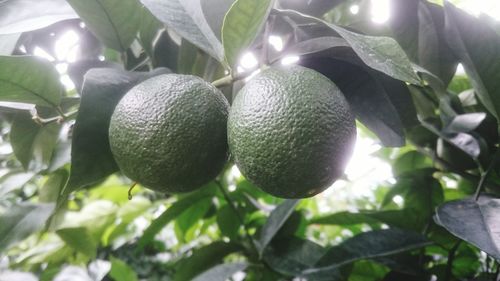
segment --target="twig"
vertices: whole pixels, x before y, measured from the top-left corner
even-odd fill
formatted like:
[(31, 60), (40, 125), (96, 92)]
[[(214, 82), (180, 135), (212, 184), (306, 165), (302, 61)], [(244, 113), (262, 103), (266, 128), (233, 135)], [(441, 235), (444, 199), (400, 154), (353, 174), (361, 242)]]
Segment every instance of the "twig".
[(460, 240), (455, 243), (455, 245), (450, 250), (448, 254), (448, 260), (447, 262), (445, 274), (444, 281), (449, 281), (452, 276), (452, 267), (456, 252), (462, 241), (463, 240)]
[(493, 170), (500, 155), (500, 149), (497, 149), (496, 153), (494, 154), (493, 158), (490, 163), (486, 171), (485, 172), (481, 172), (481, 177), (476, 190), (474, 197), (476, 201), (479, 199), (479, 196), (482, 190), (486, 184), (486, 181), (488, 177)]
[(248, 228), (247, 228), (243, 218), (239, 212), (235, 204), (224, 187), (220, 181), (216, 180), (215, 181), (222, 193), (224, 197), (228, 204), (235, 214), (240, 222), (244, 230), (246, 238), (248, 239), (252, 247), (252, 248), (255, 252), (256, 256), (260, 256), (258, 254), (259, 252), (255, 244), (255, 242), (249, 232)]
[(137, 182), (134, 182), (130, 187), (128, 191), (128, 200), (132, 200), (133, 196), (132, 195), (132, 191), (137, 184)]

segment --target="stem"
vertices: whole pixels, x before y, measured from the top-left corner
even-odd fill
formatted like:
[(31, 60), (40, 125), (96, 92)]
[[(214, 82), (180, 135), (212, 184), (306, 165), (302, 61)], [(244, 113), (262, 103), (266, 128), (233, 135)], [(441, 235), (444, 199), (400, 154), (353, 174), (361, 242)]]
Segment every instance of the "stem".
[(62, 119), (65, 120), (67, 117), (60, 106), (58, 106), (54, 108), (56, 109), (56, 110)]
[(259, 252), (252, 237), (249, 232), (248, 228), (247, 228), (243, 218), (237, 209), (237, 208), (234, 202), (230, 197), (228, 193), (220, 181), (217, 180), (215, 181), (223, 195), (225, 199), (237, 217), (244, 229), (245, 235), (246, 237), (249, 241), (251, 245), (254, 252), (255, 252), (256, 256), (260, 256), (258, 254)]
[(448, 257), (445, 274), (444, 281), (449, 281), (452, 276), (452, 265), (455, 258), (455, 256), (456, 252), (462, 241), (460, 240), (455, 243), (455, 244), (449, 252)]
[(493, 170), (499, 157), (500, 153), (500, 149), (497, 149), (497, 150), (492, 159), (486, 171), (481, 171), (481, 177), (476, 190), (474, 197), (476, 201), (479, 199), (480, 194), (482, 190), (486, 184), (486, 181), (488, 177)]
[(232, 76), (230, 74), (212, 82), (212, 85), (218, 88), (229, 85), (234, 81)]
[(132, 191), (137, 184), (137, 182), (134, 182), (131, 186), (128, 191), (128, 200), (132, 200), (133, 197), (131, 191), (132, 193)]
[(269, 44), (268, 39), (270, 31), (274, 23), (274, 16), (270, 16), (268, 21), (266, 21), (265, 26), (263, 37), (262, 47), (261, 56), (260, 63), (259, 61), (260, 66), (269, 64), (268, 63), (268, 50)]

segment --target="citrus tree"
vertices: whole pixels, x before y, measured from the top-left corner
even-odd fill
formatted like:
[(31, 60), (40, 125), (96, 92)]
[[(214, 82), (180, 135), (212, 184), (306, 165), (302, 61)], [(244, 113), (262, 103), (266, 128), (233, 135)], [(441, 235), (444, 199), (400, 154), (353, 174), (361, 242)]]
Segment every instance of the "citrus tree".
[[(122, 281), (147, 280), (420, 280), (499, 280), (500, 239), (500, 177), (498, 121), (500, 109), (500, 24), (487, 16), (473, 17), (449, 2), (418, 0), (390, 0), (391, 16), (385, 23), (373, 24), (370, 12), (377, 2), (364, 0), (205, 0), (0, 0), (0, 275), (0, 280), (111, 280)], [(357, 138), (358, 146), (371, 145), (372, 158), (391, 167), (392, 175), (380, 181), (370, 176), (356, 180), (344, 172)], [(361, 187), (367, 194), (353, 195)]]

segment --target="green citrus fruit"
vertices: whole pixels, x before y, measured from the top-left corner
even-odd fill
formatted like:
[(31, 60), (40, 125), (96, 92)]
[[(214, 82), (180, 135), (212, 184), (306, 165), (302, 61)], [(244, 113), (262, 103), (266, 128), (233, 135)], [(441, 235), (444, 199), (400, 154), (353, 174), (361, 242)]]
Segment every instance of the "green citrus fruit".
[(110, 146), (116, 161), (122, 172), (133, 180), (151, 189), (162, 192), (189, 192), (213, 179), (221, 170), (227, 159), (227, 130), (228, 102), (219, 90), (199, 77), (187, 75), (167, 74), (149, 79), (134, 87), (121, 99), (112, 116), (109, 131)]
[(230, 150), (239, 169), (246, 178), (268, 193), (282, 198), (302, 198), (312, 196), (324, 190), (342, 175), (353, 148), (356, 136), (356, 129), (354, 119), (349, 107), (342, 93), (328, 78), (313, 70), (296, 65), (272, 68), (268, 68), (247, 83), (237, 95), (230, 111), (228, 122), (228, 138)]

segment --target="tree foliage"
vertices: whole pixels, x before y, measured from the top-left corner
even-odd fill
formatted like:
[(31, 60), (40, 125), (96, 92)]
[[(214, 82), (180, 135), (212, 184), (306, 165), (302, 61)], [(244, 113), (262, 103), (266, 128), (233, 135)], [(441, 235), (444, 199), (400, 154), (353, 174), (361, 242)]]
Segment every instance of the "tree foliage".
[[(385, 280), (497, 280), (500, 255), (499, 225), (500, 174), (498, 125), (500, 106), (500, 23), (485, 16), (473, 17), (446, 0), (443, 5), (424, 0), (391, 0), (391, 17), (385, 24), (373, 24), (370, 19), (370, 0), (310, 1), (280, 0), (152, 0), (24, 1), (12, 0), (0, 4), (0, 280), (66, 280), (79, 277), (83, 280), (264, 280)], [(148, 78), (170, 72), (197, 75), (219, 87), (230, 102), (245, 81), (259, 66), (285, 63), (296, 55), (300, 64), (324, 74), (340, 88), (357, 118), (360, 140), (376, 143), (372, 158), (392, 168), (392, 177), (379, 181), (368, 178), (361, 182), (368, 195), (353, 195), (359, 186), (349, 175), (317, 197), (299, 200), (282, 200), (265, 193), (244, 178), (231, 161), (217, 179), (188, 194), (159, 194), (136, 185), (129, 200), (131, 181), (121, 175), (109, 148), (108, 131), (110, 118), (118, 101), (130, 88)], [(256, 66), (242, 66), (241, 59), (250, 51), (257, 59)], [(280, 44), (270, 44), (277, 37)]]

